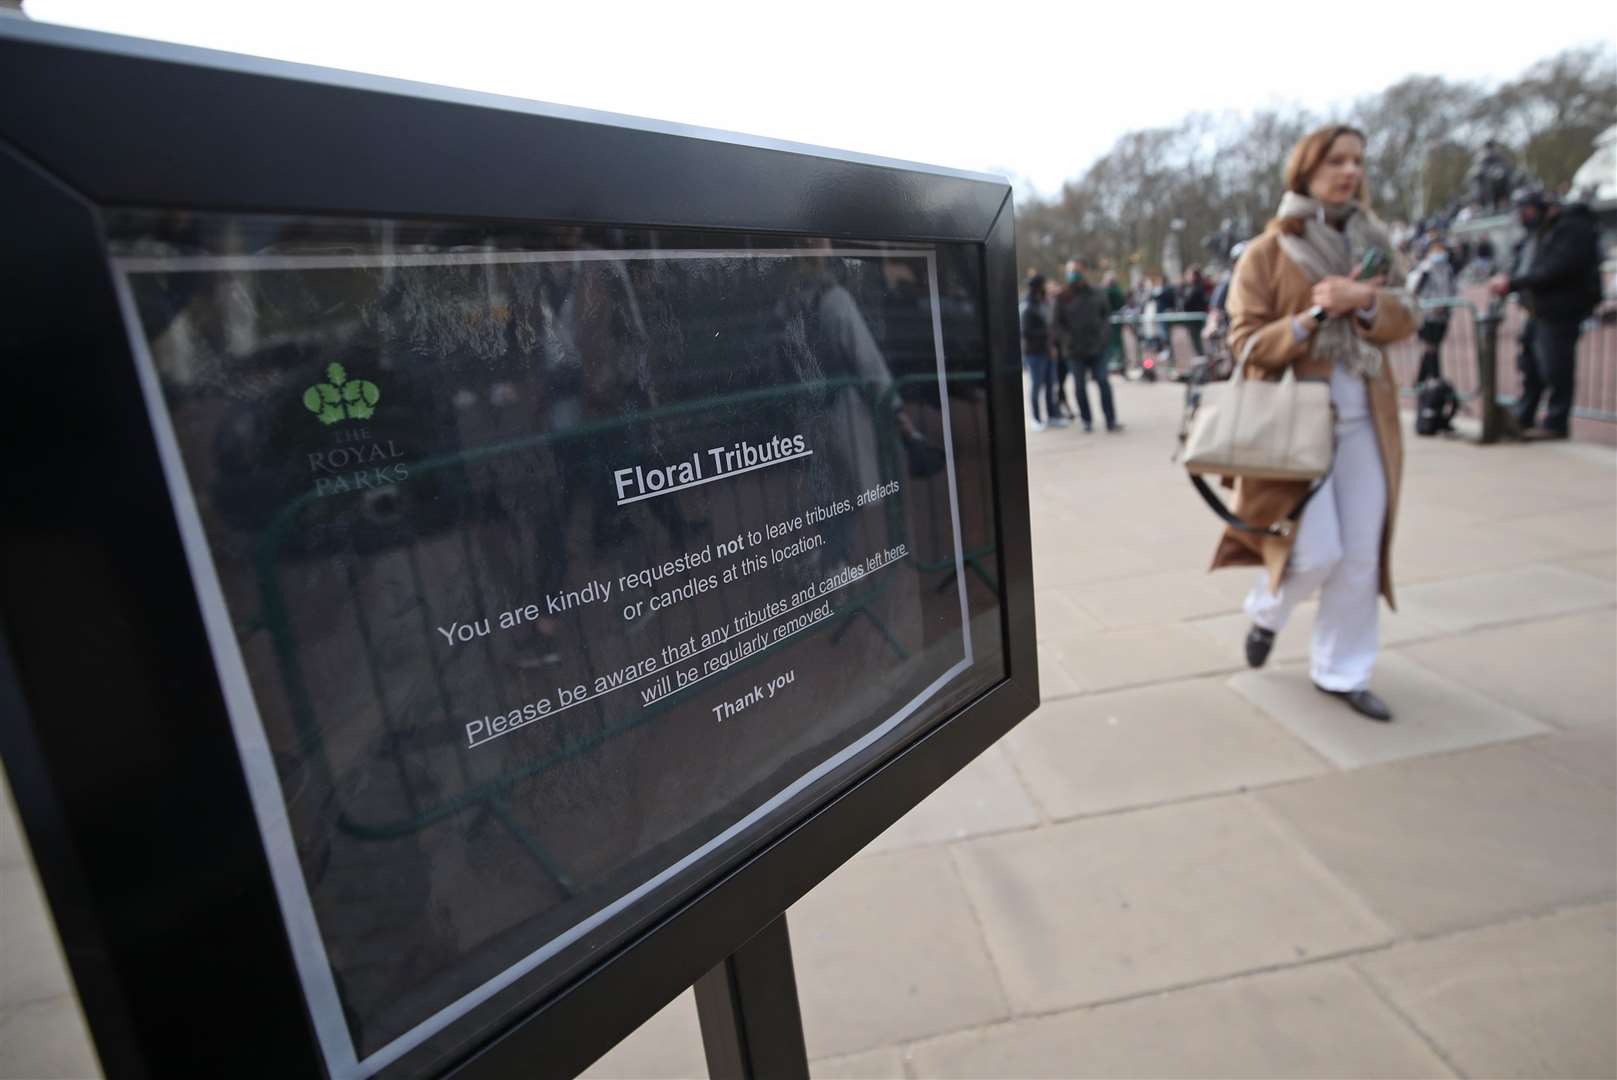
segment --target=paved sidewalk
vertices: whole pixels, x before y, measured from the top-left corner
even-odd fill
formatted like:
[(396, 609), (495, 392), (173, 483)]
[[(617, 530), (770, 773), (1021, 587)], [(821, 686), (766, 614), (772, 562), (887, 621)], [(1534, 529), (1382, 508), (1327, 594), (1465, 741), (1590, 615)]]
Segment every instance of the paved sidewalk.
[[(1075, 428), (1029, 435), (1043, 708), (793, 909), (789, 920), (815, 1077), (1617, 1076), (1617, 452), (1583, 445), (1485, 446), (1407, 437), (1406, 492), (1394, 555), (1401, 611), (1383, 618), (1385, 648), (1374, 685), (1399, 713), (1393, 726), (1372, 725), (1309, 688), (1305, 665), (1311, 605), (1281, 637), (1269, 668), (1250, 673), (1240, 655), (1247, 570), (1205, 573), (1218, 528), (1169, 458), (1182, 392), (1171, 384), (1116, 386), (1126, 433), (1086, 435)], [(705, 1075), (693, 1000), (687, 993), (595, 1065), (590, 1077), (680, 1077)]]
[[(1386, 617), (1376, 687), (1400, 713), (1393, 726), (1371, 725), (1308, 688), (1303, 667), (1311, 608), (1281, 637), (1269, 669), (1253, 674), (1241, 662), (1243, 570), (1206, 574), (1217, 525), (1168, 458), (1182, 396), (1175, 385), (1118, 385), (1123, 435), (1067, 430), (1029, 435), (1043, 708), (793, 909), (789, 921), (815, 1077), (1617, 1076), (1617, 452), (1577, 445), (1489, 447), (1411, 438), (1396, 564), (1402, 612)], [(89, 1075), (95, 1067), (12, 817), (0, 811), (0, 1077)], [(705, 1074), (693, 1000), (687, 993), (592, 1067), (591, 1077), (685, 1077)]]

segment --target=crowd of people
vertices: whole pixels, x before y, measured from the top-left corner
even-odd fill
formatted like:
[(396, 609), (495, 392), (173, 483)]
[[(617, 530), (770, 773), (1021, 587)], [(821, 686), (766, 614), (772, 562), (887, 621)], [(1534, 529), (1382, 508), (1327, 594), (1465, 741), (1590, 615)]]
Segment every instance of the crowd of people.
[[(1522, 236), (1501, 258), (1488, 236), (1449, 238), (1456, 211), (1435, 212), (1411, 224), (1389, 223), (1387, 240), (1410, 269), (1406, 286), (1420, 313), (1417, 334), (1422, 350), (1413, 388), (1441, 379), (1440, 351), (1465, 287), (1487, 284), (1496, 296), (1515, 294), (1532, 315), (1522, 331), (1516, 359), (1525, 387), (1516, 412), (1520, 428), (1542, 437), (1565, 437), (1569, 430), (1578, 325), (1600, 303), (1597, 226), (1586, 204), (1564, 201), (1535, 187), (1521, 189), (1511, 197)], [(1125, 288), (1109, 260), (1071, 259), (1064, 283), (1052, 283), (1031, 269), (1022, 306), (1025, 350), (1027, 321), (1047, 319), (1048, 333), (1034, 332), (1039, 347), (1029, 354), (1030, 410), (1035, 432), (1064, 427), (1081, 418), (1085, 431), (1093, 430), (1086, 380), (1096, 381), (1109, 430), (1119, 430), (1107, 375), (1123, 369), (1123, 322), (1134, 328), (1147, 378), (1153, 365), (1172, 364), (1174, 325), (1198, 358), (1212, 351), (1207, 338), (1222, 340), (1228, 328), (1228, 294), (1238, 261), (1248, 243), (1235, 243), (1226, 266), (1189, 266), (1175, 283), (1159, 269), (1134, 270), (1132, 283)], [(1105, 297), (1108, 326), (1097, 357), (1091, 354), (1088, 293)], [(1548, 299), (1549, 317), (1537, 315), (1545, 288), (1556, 295), (1576, 294), (1577, 319), (1569, 323), (1560, 301)], [(1549, 410), (1540, 424), (1537, 404), (1547, 398)], [(1067, 396), (1071, 385), (1078, 411)]]
[(1498, 256), (1493, 241), (1485, 236), (1474, 238), (1462, 237), (1451, 244), (1450, 236), (1454, 215), (1434, 214), (1420, 219), (1411, 225), (1393, 224), (1389, 231), (1397, 249), (1411, 263), (1417, 263), (1431, 251), (1434, 244), (1442, 245), (1449, 266), (1459, 286), (1485, 282), (1499, 270)]
[(1086, 433), (1095, 428), (1086, 384), (1095, 382), (1107, 431), (1118, 432), (1124, 427), (1117, 419), (1108, 376), (1124, 368), (1123, 322), (1132, 324), (1145, 353), (1167, 355), (1173, 323), (1164, 316), (1192, 315), (1200, 318), (1181, 320), (1193, 352), (1202, 353), (1204, 328), (1219, 326), (1231, 272), (1229, 268), (1210, 276), (1200, 265), (1187, 268), (1176, 285), (1158, 269), (1138, 274), (1126, 288), (1108, 258), (1093, 262), (1081, 257), (1068, 261), (1063, 282), (1051, 282), (1037, 270), (1029, 270), (1020, 307), (1025, 364), (1030, 378), (1029, 411), (1033, 430), (1041, 432), (1080, 421)]
[[(1029, 273), (1019, 311), (1024, 359), (1030, 377), (1029, 408), (1033, 431), (1067, 427), (1077, 418), (1086, 433), (1095, 429), (1087, 385), (1091, 380), (1096, 384), (1101, 412), (1108, 432), (1120, 432), (1124, 427), (1118, 420), (1108, 374), (1122, 351), (1121, 329), (1112, 322), (1112, 315), (1124, 306), (1126, 297), (1109, 267), (1096, 278), (1096, 268), (1082, 258), (1068, 261), (1063, 283), (1052, 283), (1036, 270)], [(1077, 407), (1076, 415), (1067, 401), (1066, 385), (1071, 374)]]

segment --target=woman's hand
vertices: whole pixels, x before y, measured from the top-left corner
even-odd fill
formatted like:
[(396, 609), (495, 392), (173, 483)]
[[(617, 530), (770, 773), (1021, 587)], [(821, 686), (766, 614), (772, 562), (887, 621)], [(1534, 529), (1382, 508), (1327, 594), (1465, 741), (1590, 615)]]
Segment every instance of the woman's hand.
[(1323, 306), (1330, 317), (1339, 317), (1369, 307), (1377, 297), (1376, 288), (1386, 280), (1383, 275), (1364, 281), (1358, 281), (1342, 276), (1331, 276), (1323, 279), (1313, 286), (1312, 303)]

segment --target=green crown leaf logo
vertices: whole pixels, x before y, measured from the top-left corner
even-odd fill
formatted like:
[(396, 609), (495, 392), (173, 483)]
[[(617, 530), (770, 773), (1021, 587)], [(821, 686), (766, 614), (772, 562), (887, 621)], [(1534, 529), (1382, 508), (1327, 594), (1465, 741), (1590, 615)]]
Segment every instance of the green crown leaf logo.
[(364, 420), (372, 417), (381, 393), (374, 383), (360, 379), (350, 379), (341, 363), (332, 362), (326, 369), (327, 381), (310, 386), (303, 394), (302, 401), (305, 407), (317, 416), (322, 424), (331, 425), (346, 419)]

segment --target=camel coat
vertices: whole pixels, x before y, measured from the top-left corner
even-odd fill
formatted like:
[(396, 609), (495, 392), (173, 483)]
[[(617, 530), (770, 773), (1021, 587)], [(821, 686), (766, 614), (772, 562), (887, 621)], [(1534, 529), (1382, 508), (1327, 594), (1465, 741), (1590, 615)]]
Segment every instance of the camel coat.
[[(1312, 339), (1295, 341), (1290, 319), (1312, 308), (1312, 285), (1305, 273), (1284, 254), (1273, 228), (1248, 246), (1240, 259), (1228, 294), (1229, 343), (1234, 355), (1240, 358), (1250, 339), (1256, 338), (1246, 364), (1245, 377), (1279, 379), (1288, 365), (1295, 365), (1296, 378), (1329, 381), (1332, 363), (1311, 355)], [(1402, 469), (1402, 451), (1398, 390), (1387, 363), (1368, 385), (1371, 414), (1386, 475), (1387, 509), (1381, 547), (1380, 592), (1395, 607), (1389, 556), (1396, 519)], [(1225, 529), (1214, 555), (1211, 569), (1242, 565), (1266, 567), (1271, 591), (1278, 591), (1296, 534), (1280, 537)], [(1282, 520), (1308, 491), (1308, 482), (1242, 479), (1236, 485), (1234, 513), (1251, 524), (1268, 525)], [(1413, 311), (1391, 295), (1381, 296), (1372, 326), (1354, 322), (1364, 340), (1383, 347), (1408, 337), (1417, 328)]]

